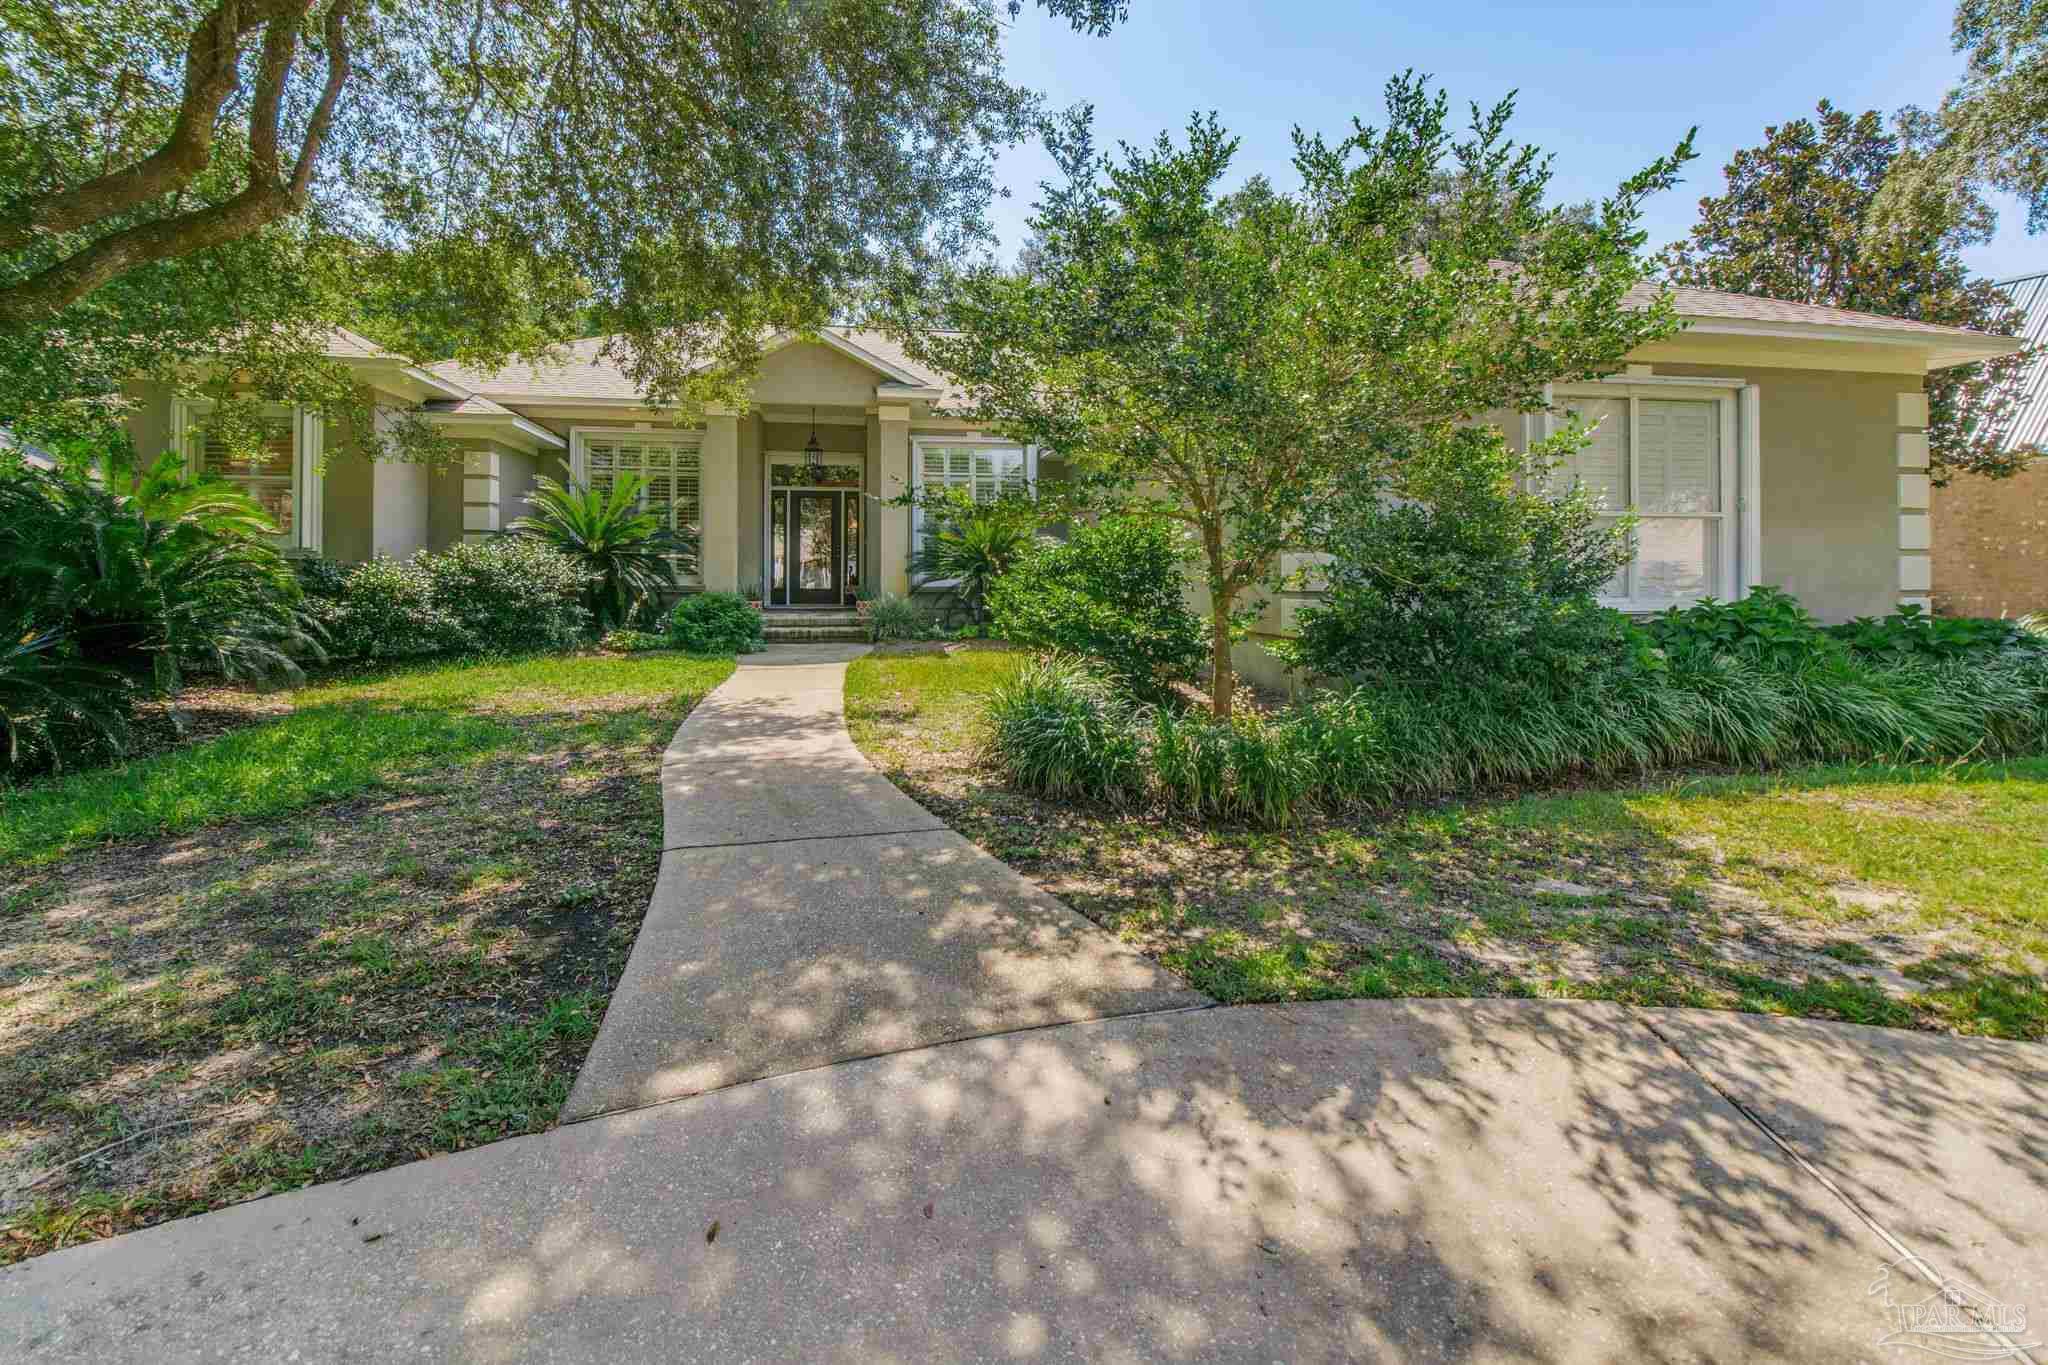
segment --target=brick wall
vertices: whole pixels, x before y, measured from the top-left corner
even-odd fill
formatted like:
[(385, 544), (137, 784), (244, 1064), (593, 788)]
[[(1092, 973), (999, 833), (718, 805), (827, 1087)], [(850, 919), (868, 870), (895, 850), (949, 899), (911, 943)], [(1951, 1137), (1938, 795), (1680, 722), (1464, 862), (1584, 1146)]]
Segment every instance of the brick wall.
[(2007, 617), (2048, 610), (2048, 459), (2043, 459), (2009, 480), (1958, 475), (1948, 487), (1935, 490), (1932, 501), (1933, 604), (1938, 612), (1948, 615)]

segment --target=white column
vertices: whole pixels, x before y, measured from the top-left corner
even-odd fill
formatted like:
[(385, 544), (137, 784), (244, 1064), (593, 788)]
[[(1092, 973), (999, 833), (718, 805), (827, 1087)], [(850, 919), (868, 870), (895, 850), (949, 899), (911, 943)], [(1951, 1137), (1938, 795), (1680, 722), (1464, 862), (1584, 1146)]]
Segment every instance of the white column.
[(1923, 392), (1897, 394), (1897, 424), (1900, 429), (1895, 438), (1898, 494), (1898, 600), (1901, 605), (1913, 604), (1928, 609), (1932, 582), (1930, 503), (1931, 495), (1929, 440), (1925, 430), (1929, 421), (1928, 397)]
[(738, 415), (730, 409), (708, 408), (700, 464), (701, 547), (700, 554), (702, 584), (706, 591), (734, 592), (738, 590), (740, 506)]

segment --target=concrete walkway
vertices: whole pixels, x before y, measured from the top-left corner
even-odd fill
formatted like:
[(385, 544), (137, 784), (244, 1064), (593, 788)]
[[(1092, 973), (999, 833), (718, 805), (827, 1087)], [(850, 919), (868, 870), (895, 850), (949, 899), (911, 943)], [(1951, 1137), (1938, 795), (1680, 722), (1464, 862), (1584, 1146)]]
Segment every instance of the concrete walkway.
[(1950, 1276), (2042, 1322), (2048, 1306), (2048, 1048), (1735, 1015), (1531, 1001), (1396, 1001), (1188, 1010), (1194, 996), (929, 820), (861, 761), (837, 719), (844, 654), (754, 660), (692, 714), (664, 766), (669, 822), (660, 889), (583, 1075), (561, 1128), (47, 1255), (0, 1273), (0, 1360), (1352, 1360), (1919, 1360), (1949, 1356), (2040, 1360), (2034, 1331), (1898, 1340), (1896, 1314)]
[(847, 736), (842, 714), (845, 667), (865, 646), (776, 646), (750, 657), (680, 727), (663, 761), (665, 852), (647, 916), (563, 1116), (576, 1120), (830, 1063), (1047, 1024), (1208, 1004), (1209, 1000), (954, 833), (876, 772)]
[[(2006, 1303), (2048, 1313), (2048, 1049), (1740, 1017), (1523, 1001), (1390, 1001), (1203, 1010), (1072, 1024), (825, 1067), (563, 1128), (46, 1255), (0, 1274), (0, 1359), (29, 1361), (346, 1360), (614, 1361), (883, 1360), (1925, 1360), (1939, 1357), (1877, 1343), (1893, 1325), (1883, 1308), (1930, 1294), (1919, 1274), (1955, 1274)], [(1728, 1100), (1723, 1087), (1774, 1127), (1786, 1146)], [(1868, 1293), (1902, 1252), (1918, 1258)]]

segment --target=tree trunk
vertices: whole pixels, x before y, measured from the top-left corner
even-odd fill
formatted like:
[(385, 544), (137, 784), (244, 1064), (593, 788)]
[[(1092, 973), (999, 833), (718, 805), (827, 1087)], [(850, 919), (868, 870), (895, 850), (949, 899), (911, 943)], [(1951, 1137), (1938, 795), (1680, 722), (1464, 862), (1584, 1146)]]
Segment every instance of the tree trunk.
[(1213, 717), (1228, 721), (1232, 713), (1235, 677), (1231, 653), (1231, 616), (1234, 594), (1218, 594), (1211, 590), (1212, 664), (1211, 704)]

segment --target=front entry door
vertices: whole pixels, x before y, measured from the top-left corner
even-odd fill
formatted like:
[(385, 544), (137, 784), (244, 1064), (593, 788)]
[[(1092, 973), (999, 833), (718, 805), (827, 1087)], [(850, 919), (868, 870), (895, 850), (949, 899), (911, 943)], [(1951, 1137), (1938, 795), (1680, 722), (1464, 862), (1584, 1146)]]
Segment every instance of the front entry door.
[(825, 491), (796, 491), (789, 494), (791, 505), (791, 538), (794, 550), (789, 595), (791, 605), (842, 605), (845, 588), (842, 578), (846, 555), (843, 545), (844, 523), (842, 504), (845, 494)]

